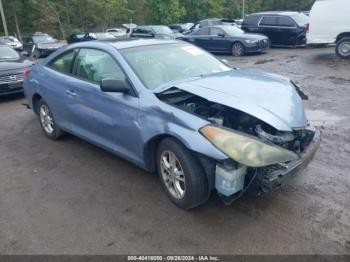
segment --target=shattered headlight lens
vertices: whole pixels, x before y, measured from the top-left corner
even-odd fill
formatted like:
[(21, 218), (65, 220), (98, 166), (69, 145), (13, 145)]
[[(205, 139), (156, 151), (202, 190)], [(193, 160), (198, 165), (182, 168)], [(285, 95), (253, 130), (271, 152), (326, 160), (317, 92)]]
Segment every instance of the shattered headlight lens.
[(299, 156), (293, 152), (272, 144), (268, 144), (254, 137), (235, 131), (228, 130), (208, 125), (199, 130), (208, 140), (229, 157), (241, 164), (251, 167), (261, 167), (284, 162), (293, 161), (299, 159)]

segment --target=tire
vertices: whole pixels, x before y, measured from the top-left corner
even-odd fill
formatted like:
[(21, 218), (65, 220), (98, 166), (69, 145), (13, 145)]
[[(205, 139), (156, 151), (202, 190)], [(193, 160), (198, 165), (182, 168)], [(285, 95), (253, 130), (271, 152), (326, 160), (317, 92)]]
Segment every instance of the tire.
[(244, 47), (240, 42), (236, 42), (232, 44), (231, 52), (233, 56), (237, 57), (242, 56), (243, 56), (245, 52)]
[[(176, 140), (171, 138), (166, 138), (159, 144), (157, 152), (157, 168), (159, 177), (163, 188), (168, 198), (178, 207), (188, 210), (198, 206), (204, 203), (208, 200), (210, 193), (208, 187), (208, 181), (205, 173), (198, 159), (186, 148), (182, 144)], [(173, 164), (171, 164), (171, 154), (175, 158)], [(175, 173), (175, 167), (177, 173)], [(167, 169), (167, 164), (169, 164)]]
[(40, 124), (45, 134), (48, 138), (53, 140), (57, 140), (64, 135), (64, 131), (58, 128), (55, 122), (51, 111), (49, 107), (46, 102), (42, 99), (40, 99), (37, 104), (37, 110)]
[(336, 45), (336, 54), (340, 57), (344, 59), (350, 59), (350, 37), (345, 37), (338, 41)]

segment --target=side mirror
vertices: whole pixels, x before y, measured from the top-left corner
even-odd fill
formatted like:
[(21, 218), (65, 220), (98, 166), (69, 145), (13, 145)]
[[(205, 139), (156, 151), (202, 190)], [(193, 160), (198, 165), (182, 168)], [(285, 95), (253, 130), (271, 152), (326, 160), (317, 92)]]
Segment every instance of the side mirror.
[(26, 51), (21, 51), (20, 54), (22, 57), (29, 57), (29, 53)]
[(225, 37), (225, 34), (223, 33), (219, 33), (218, 36), (221, 37)]
[(125, 93), (128, 93), (130, 90), (130, 88), (126, 81), (110, 78), (106, 78), (101, 81), (100, 88), (103, 92)]

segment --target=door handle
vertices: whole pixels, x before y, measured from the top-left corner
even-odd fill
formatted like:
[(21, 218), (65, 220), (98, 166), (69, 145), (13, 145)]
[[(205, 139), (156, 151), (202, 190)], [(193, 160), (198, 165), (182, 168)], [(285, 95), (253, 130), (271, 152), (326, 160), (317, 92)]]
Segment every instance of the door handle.
[(75, 91), (70, 90), (66, 90), (65, 93), (68, 97), (69, 96), (74, 97), (78, 95), (74, 92)]

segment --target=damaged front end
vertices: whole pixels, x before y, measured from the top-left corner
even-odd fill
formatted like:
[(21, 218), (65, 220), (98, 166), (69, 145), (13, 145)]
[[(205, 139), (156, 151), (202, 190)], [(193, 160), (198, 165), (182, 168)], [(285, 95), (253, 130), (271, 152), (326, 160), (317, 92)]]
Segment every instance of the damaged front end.
[(289, 179), (304, 169), (312, 159), (317, 150), (320, 143), (320, 130), (310, 129), (305, 126), (282, 131), (262, 120), (248, 113), (196, 94), (174, 87), (157, 95), (160, 100), (195, 115), (208, 121), (210, 124), (200, 129), (199, 132), (217, 148), (228, 156), (227, 160), (217, 162), (215, 170), (215, 188), (225, 203), (229, 204), (244, 193), (252, 184), (256, 185), (259, 195), (273, 192)]

